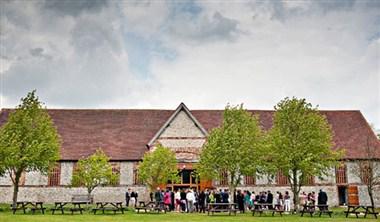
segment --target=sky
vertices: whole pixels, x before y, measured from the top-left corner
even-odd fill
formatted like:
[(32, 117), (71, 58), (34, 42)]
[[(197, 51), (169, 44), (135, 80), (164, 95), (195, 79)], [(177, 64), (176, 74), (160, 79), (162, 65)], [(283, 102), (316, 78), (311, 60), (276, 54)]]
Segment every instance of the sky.
[(380, 1), (373, 0), (283, 1), (159, 1), (53, 0), (14, 0), (1, 0), (0, 7), (0, 107), (14, 108), (29, 91), (36, 89), (41, 101), (49, 108), (114, 108), (175, 109), (182, 101), (191, 109), (223, 109), (227, 103), (234, 104), (244, 103), (246, 109), (271, 109), (284, 97), (304, 98), (315, 106), (325, 110), (360, 110), (368, 121), (380, 129)]

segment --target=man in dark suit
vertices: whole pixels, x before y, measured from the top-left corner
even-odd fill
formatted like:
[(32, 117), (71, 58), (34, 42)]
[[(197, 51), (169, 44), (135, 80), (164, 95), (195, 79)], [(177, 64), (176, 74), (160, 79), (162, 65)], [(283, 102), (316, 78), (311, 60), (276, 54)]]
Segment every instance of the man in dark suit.
[(131, 190), (129, 187), (125, 195), (126, 203), (126, 207), (129, 207), (130, 195)]
[[(328, 197), (326, 193), (327, 192), (324, 192), (321, 188), (318, 195), (318, 205), (327, 205)], [(320, 210), (324, 210), (328, 208), (327, 207), (323, 206), (318, 208), (320, 208)]]
[(222, 203), (228, 203), (229, 201), (228, 202), (229, 196), (228, 192), (229, 191), (225, 190), (221, 193), (222, 201)]
[(267, 199), (267, 204), (272, 204), (268, 206), (269, 209), (273, 209), (273, 205), (272, 207), (273, 201), (273, 195), (270, 190), (269, 192), (268, 190)]

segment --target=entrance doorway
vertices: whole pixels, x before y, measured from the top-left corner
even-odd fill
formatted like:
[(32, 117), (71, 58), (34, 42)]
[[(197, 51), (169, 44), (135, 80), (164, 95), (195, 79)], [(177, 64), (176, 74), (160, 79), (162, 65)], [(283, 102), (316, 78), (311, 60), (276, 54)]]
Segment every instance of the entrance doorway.
[(344, 206), (347, 205), (347, 199), (348, 195), (347, 190), (347, 186), (339, 186), (337, 187), (338, 189), (338, 196), (339, 204), (340, 206)]
[(167, 187), (169, 189), (174, 191), (179, 189), (183, 189), (192, 188), (197, 191), (199, 190), (199, 182), (195, 176), (193, 172), (195, 171), (191, 169), (184, 169), (178, 172), (180, 179), (178, 182), (179, 183), (171, 183), (171, 181), (168, 182)]

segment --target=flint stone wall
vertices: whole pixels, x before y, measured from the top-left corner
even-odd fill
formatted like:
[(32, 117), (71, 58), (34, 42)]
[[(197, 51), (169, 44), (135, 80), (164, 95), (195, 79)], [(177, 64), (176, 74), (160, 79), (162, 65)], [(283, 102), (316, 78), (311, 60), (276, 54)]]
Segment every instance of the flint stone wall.
[[(54, 187), (53, 187), (20, 187), (18, 197), (18, 201), (41, 201), (47, 203), (53, 203), (57, 201), (71, 201), (72, 195), (86, 195), (87, 193), (85, 188)], [(138, 200), (147, 201), (149, 200), (149, 192), (145, 186), (121, 186), (119, 187), (99, 187), (94, 190), (92, 194), (94, 198), (94, 202), (101, 201), (108, 201), (113, 202), (120, 201), (125, 202), (125, 194), (129, 187), (130, 188), (138, 192), (139, 196)], [(0, 187), (0, 203), (12, 203), (13, 187)]]

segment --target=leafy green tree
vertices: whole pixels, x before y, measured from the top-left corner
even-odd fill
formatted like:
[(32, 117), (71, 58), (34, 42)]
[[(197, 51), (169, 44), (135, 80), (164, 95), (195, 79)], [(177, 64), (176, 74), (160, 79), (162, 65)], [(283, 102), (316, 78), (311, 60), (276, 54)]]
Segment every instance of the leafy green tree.
[(197, 169), (201, 178), (210, 179), (219, 179), (222, 172), (223, 173), (227, 173), (229, 189), (233, 192), (241, 181), (242, 175), (253, 175), (262, 171), (261, 165), (264, 144), (263, 134), (259, 125), (258, 118), (245, 110), (242, 105), (233, 107), (228, 105), (224, 110), (222, 126), (213, 129), (209, 135), (200, 155), (200, 160), (197, 166)]
[(55, 162), (59, 159), (59, 154), (60, 140), (56, 129), (49, 115), (35, 94), (35, 91), (31, 91), (26, 97), (21, 99), (21, 104), (16, 107), (15, 111), (10, 113), (7, 122), (0, 128), (0, 170), (2, 174), (9, 174), (14, 186), (13, 197), (13, 206), (15, 206), (19, 189), (19, 184), (22, 173), (30, 171), (39, 171), (44, 174), (47, 174), (50, 168), (54, 166)]
[(145, 153), (142, 162), (139, 164), (138, 171), (139, 178), (142, 182), (147, 184), (151, 191), (154, 191), (156, 187), (162, 184), (166, 184), (170, 180), (174, 182), (179, 180), (178, 176), (177, 161), (174, 152), (167, 148), (162, 146), (163, 145), (159, 145), (152, 151), (154, 152), (149, 152)]
[(109, 162), (108, 156), (99, 148), (95, 153), (90, 156), (86, 158), (80, 159), (77, 163), (73, 175), (71, 184), (74, 186), (83, 186), (87, 188), (88, 196), (89, 200), (91, 200), (91, 194), (94, 189), (99, 186), (104, 185), (112, 184), (119, 179), (119, 174), (113, 174), (112, 170), (112, 166)]
[(328, 175), (328, 170), (337, 164), (337, 160), (341, 157), (342, 152), (338, 151), (337, 152), (330, 150), (333, 146), (331, 129), (325, 117), (318, 112), (317, 108), (313, 108), (311, 104), (307, 103), (305, 99), (290, 98), (286, 98), (275, 105), (274, 123), (273, 127), (270, 131), (268, 137), (269, 149), (267, 150), (269, 163), (276, 170), (281, 170), (288, 180), (293, 194), (293, 203), (296, 211), (299, 203), (299, 193), (301, 188), (310, 176), (316, 176), (320, 177)]

